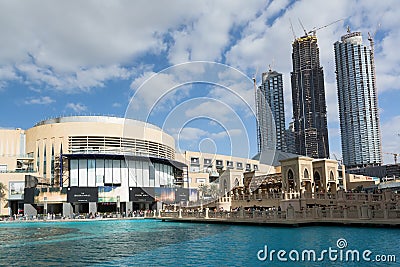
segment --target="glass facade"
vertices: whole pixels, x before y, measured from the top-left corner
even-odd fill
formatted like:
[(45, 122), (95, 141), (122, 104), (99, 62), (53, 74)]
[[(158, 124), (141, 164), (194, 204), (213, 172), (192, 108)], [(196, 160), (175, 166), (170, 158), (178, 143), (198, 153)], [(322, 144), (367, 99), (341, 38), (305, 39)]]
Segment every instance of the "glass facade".
[[(259, 152), (268, 149), (275, 149), (283, 151), (286, 151), (285, 132), (285, 117), (284, 106), (283, 85), (282, 74), (271, 70), (268, 72), (262, 74), (262, 83), (257, 92), (257, 101), (258, 109), (257, 107), (258, 131), (258, 138)], [(275, 131), (271, 130), (275, 127)], [(273, 147), (274, 143), (276, 147)]]
[(382, 162), (381, 141), (375, 76), (374, 70), (373, 51), (362, 43), (362, 36), (360, 32), (354, 32), (343, 36), (342, 39), (334, 44), (336, 68), (337, 88), (339, 104), (339, 109), (341, 136), (343, 159), (343, 163), (350, 168), (355, 167), (362, 167), (372, 165), (380, 165)]
[(174, 183), (174, 176), (173, 167), (167, 164), (159, 163), (151, 163), (147, 161), (139, 160), (129, 160), (127, 167), (125, 160), (97, 159), (72, 159), (69, 161), (70, 171), (70, 187), (91, 187), (112, 185), (114, 186), (137, 187), (173, 187)]

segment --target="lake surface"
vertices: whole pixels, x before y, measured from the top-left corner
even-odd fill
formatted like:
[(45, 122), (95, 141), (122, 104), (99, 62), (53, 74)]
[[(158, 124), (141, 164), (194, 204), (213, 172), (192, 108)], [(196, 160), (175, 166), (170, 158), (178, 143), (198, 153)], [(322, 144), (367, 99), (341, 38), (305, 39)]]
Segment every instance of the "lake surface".
[[(116, 220), (112, 221), (41, 222), (0, 223), (0, 266), (400, 266), (400, 229), (340, 227), (311, 227), (289, 228), (257, 226), (239, 226), (169, 222), (150, 220)], [(375, 255), (396, 255), (396, 262), (379, 263), (375, 261)], [(348, 250), (358, 250), (361, 260), (355, 263), (349, 255), (349, 261), (345, 262), (345, 255)], [(303, 250), (314, 250), (317, 254), (314, 262), (311, 253), (309, 261), (305, 252), (305, 260), (301, 261)], [(270, 256), (271, 250), (283, 250), (287, 253), (280, 258), (287, 262), (278, 260), (276, 251), (271, 261)], [(335, 261), (329, 259), (328, 252), (320, 256), (323, 250), (330, 250), (337, 250)], [(371, 251), (367, 258), (370, 262), (362, 260), (362, 253), (367, 250)], [(296, 257), (296, 250), (299, 255), (299, 262)], [(267, 245), (267, 258), (264, 257)], [(340, 261), (340, 250), (343, 255)]]

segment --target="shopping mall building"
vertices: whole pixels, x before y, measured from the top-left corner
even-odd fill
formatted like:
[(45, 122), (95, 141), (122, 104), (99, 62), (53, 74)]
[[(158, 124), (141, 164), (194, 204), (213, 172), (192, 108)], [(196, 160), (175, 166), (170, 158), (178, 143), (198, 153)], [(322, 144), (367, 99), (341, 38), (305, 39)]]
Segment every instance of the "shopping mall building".
[(187, 205), (198, 202), (199, 194), (198, 189), (199, 185), (215, 182), (225, 170), (229, 170), (229, 179), (220, 182), (223, 190), (227, 191), (227, 183), (237, 185), (243, 184), (243, 173), (247, 171), (269, 172), (270, 166), (261, 164), (256, 160), (219, 155), (211, 155), (192, 152), (176, 153), (174, 139), (158, 127), (144, 122), (121, 118), (104, 116), (72, 116), (44, 120), (29, 129), (0, 129), (0, 181), (6, 188), (0, 202), (0, 215), (53, 213), (68, 216), (73, 213), (106, 212), (127, 212), (140, 209), (160, 209), (164, 205)]

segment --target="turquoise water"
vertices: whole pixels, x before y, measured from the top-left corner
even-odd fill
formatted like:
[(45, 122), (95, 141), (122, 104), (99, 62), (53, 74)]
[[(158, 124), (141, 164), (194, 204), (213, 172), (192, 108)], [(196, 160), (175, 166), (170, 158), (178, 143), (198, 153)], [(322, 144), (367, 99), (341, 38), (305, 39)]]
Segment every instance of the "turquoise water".
[[(288, 228), (257, 226), (238, 226), (165, 222), (150, 220), (120, 220), (114, 221), (66, 222), (42, 222), (0, 223), (0, 266), (400, 266), (400, 229), (363, 228), (345, 227), (312, 227)], [(340, 237), (346, 240), (348, 249), (363, 251), (367, 249), (372, 251), (371, 259), (376, 254), (395, 255), (397, 263), (358, 262), (330, 261), (327, 255), (322, 262), (307, 261), (299, 262), (292, 261), (284, 262), (277, 261), (276, 254), (272, 261), (268, 258), (261, 262), (257, 257), (257, 252), (267, 245), (269, 250), (284, 250), (288, 253), (292, 250), (302, 251), (306, 249), (316, 251), (318, 255), (324, 249), (338, 249), (337, 241)]]

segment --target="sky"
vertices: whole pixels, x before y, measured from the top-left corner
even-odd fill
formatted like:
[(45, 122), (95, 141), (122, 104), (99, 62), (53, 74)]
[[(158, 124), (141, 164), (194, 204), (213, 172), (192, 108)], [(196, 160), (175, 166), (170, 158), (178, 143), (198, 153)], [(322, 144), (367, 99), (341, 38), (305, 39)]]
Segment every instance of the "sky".
[[(331, 157), (341, 159), (340, 138), (333, 43), (346, 33), (347, 25), (353, 31), (361, 31), (366, 45), (368, 33), (375, 34), (375, 56), (383, 152), (400, 153), (400, 74), (400, 52), (399, 1), (351, 0), (322, 1), (318, 0), (288, 1), (258, 1), (253, 0), (237, 1), (42, 1), (0, 1), (0, 32), (1, 38), (0, 61), (0, 128), (30, 128), (38, 121), (57, 116), (98, 114), (143, 119), (159, 126), (176, 138), (176, 147), (181, 150), (195, 150), (252, 157), (257, 151), (254, 109), (254, 93), (251, 78), (256, 74), (257, 81), (269, 67), (284, 74), (284, 85), (286, 124), (291, 120), (292, 112), (290, 76), (291, 64), (291, 45), (294, 38), (304, 34), (299, 18), (307, 31), (344, 19), (317, 31), (321, 62), (324, 69)], [(385, 163), (393, 163), (392, 155), (384, 154)]]

